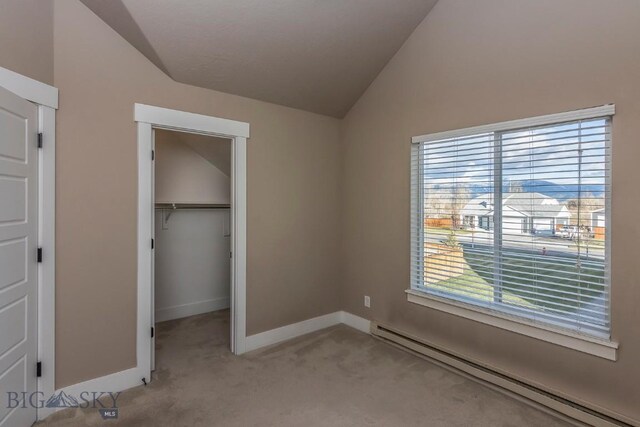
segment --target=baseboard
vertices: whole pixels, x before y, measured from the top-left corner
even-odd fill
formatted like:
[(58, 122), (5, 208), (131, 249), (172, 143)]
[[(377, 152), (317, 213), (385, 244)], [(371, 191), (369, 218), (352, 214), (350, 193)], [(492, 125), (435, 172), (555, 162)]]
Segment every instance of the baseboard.
[(340, 312), (335, 312), (310, 319), (293, 324), (288, 325), (246, 337), (245, 344), (246, 353), (263, 347), (291, 339), (332, 326), (336, 325), (340, 323)]
[(226, 297), (219, 298), (196, 302), (158, 309), (155, 312), (155, 321), (160, 322), (187, 317), (214, 311), (225, 309), (230, 307), (230, 298)]
[(578, 400), (546, 389), (542, 386), (500, 371), (494, 367), (489, 366), (455, 353), (450, 352), (424, 340), (389, 327), (373, 323), (371, 333), (374, 337), (382, 340), (387, 343), (424, 358), (435, 364), (520, 400), (530, 405), (553, 414), (574, 424), (601, 427), (628, 426), (636, 426), (640, 425), (637, 421)]
[(341, 323), (360, 331), (369, 334), (370, 330), (371, 322), (368, 320), (352, 314), (345, 311), (341, 311)]
[(249, 352), (267, 346), (275, 344), (336, 325), (343, 324), (369, 334), (369, 321), (349, 313), (342, 311), (332, 313), (285, 326), (257, 334), (250, 336), (246, 338), (246, 351)]
[[(370, 333), (370, 321), (343, 311), (338, 311), (250, 336), (246, 338), (246, 352), (250, 351), (298, 337), (316, 331), (340, 324), (344, 324), (365, 333)], [(142, 385), (142, 375), (137, 367), (126, 370), (65, 387), (56, 390), (56, 394), (62, 391), (69, 395), (77, 398), (82, 392), (119, 392)], [(44, 408), (39, 410), (39, 419), (43, 419), (54, 412), (66, 408)], [(174, 314), (184, 313), (182, 306), (178, 306), (178, 311), (175, 306), (163, 311), (173, 310)], [(208, 309), (202, 312), (211, 311), (227, 307)], [(156, 317), (156, 321), (163, 321)], [(192, 306), (192, 303), (185, 306)], [(209, 308), (214, 305), (208, 305)]]
[[(518, 397), (562, 415), (568, 420), (574, 420), (596, 426), (617, 426), (619, 421), (632, 425), (638, 425), (635, 421), (619, 415), (598, 413), (584, 407), (580, 408), (560, 398), (543, 393), (519, 381), (513, 381), (470, 362), (465, 361), (436, 349), (429, 348), (428, 344), (423, 343), (414, 338), (400, 335), (390, 329), (384, 329), (378, 327), (374, 335), (393, 345), (401, 347), (423, 356), (441, 366), (449, 368), (463, 375), (477, 380), (491, 387), (507, 392), (514, 397)], [(336, 325), (343, 324), (365, 333), (371, 333), (371, 322), (365, 319), (344, 311), (339, 311), (246, 337), (246, 352), (275, 344)], [(142, 385), (142, 376), (137, 367), (58, 389), (56, 394), (62, 391), (69, 395), (77, 398), (83, 392), (119, 392)], [(56, 411), (64, 408), (44, 408), (38, 410), (38, 419), (41, 420)]]
[[(68, 386), (56, 390), (55, 394), (62, 392), (79, 400), (81, 393), (86, 392), (90, 393), (94, 392), (101, 393), (117, 393), (134, 387), (143, 385), (142, 379), (142, 375), (137, 367), (129, 369)], [(38, 419), (41, 420), (55, 412), (60, 410), (67, 409), (65, 406), (58, 408), (46, 408), (38, 409)], [(47, 399), (51, 396), (45, 396)]]

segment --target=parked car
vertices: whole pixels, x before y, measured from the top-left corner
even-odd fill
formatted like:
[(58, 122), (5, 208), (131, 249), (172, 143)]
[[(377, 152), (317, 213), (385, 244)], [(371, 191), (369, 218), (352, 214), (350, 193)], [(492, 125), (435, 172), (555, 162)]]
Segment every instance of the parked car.
[(593, 234), (589, 227), (572, 225), (564, 225), (557, 230), (556, 233), (557, 236), (562, 238), (574, 240), (578, 238), (579, 236), (583, 239), (588, 238), (592, 238)]
[(555, 234), (559, 237), (569, 239), (574, 235), (577, 233), (577, 226), (572, 226), (564, 225), (557, 229)]

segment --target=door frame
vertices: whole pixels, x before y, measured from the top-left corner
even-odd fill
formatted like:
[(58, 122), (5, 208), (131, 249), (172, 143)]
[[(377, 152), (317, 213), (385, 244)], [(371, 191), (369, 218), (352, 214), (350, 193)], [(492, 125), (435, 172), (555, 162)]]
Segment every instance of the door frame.
[(246, 144), (250, 134), (250, 127), (248, 123), (176, 110), (136, 103), (134, 107), (134, 120), (137, 124), (138, 164), (138, 267), (137, 368), (144, 378), (151, 379), (151, 347), (153, 343), (150, 329), (154, 326), (153, 280), (153, 261), (154, 253), (151, 243), (154, 233), (154, 199), (153, 188), (154, 164), (152, 151), (154, 148), (153, 129), (161, 129), (221, 137), (232, 140), (231, 201), (231, 220), (232, 224), (231, 247), (232, 254), (231, 291), (231, 334), (232, 352), (237, 355), (245, 353), (246, 343), (246, 169)]
[[(38, 300), (37, 323), (37, 360), (42, 363), (42, 375), (37, 380), (37, 390), (45, 400), (55, 392), (55, 141), (55, 115), (58, 108), (58, 89), (10, 70), (0, 67), (0, 86), (22, 98), (38, 106), (38, 132), (42, 134), (42, 147), (39, 151), (38, 166), (38, 247), (43, 249), (42, 262), (38, 264), (37, 296)], [(54, 411), (49, 408), (37, 408), (37, 417), (40, 421)]]

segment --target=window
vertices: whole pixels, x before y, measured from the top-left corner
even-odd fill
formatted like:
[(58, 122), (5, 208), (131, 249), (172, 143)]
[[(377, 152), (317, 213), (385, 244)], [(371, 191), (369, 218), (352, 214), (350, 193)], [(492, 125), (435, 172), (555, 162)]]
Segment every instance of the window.
[(609, 299), (610, 287), (609, 271), (610, 155), (610, 118), (613, 113), (613, 105), (414, 138), (412, 150), (411, 290), (444, 302), (451, 301), (490, 314), (511, 317), (545, 326), (605, 339), (609, 339), (610, 321)]

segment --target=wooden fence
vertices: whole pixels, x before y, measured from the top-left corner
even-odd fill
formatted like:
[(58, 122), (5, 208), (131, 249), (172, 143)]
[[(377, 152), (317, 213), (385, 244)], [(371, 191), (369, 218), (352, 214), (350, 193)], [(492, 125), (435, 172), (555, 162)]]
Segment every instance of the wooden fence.
[(452, 218), (429, 218), (425, 219), (425, 227), (442, 228), (449, 229), (453, 228), (453, 222)]
[(605, 240), (605, 227), (593, 227), (594, 238), (597, 240)]
[(425, 278), (426, 284), (435, 284), (441, 281), (460, 276), (464, 273), (466, 264), (462, 247), (453, 247), (442, 244), (430, 243), (425, 244), (424, 268), (426, 273)]

